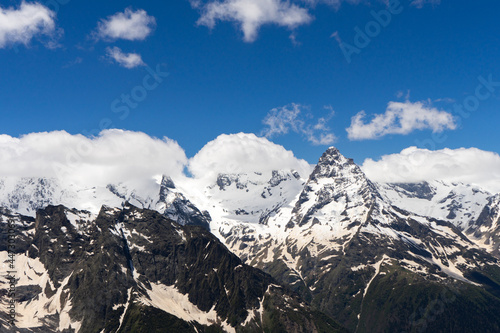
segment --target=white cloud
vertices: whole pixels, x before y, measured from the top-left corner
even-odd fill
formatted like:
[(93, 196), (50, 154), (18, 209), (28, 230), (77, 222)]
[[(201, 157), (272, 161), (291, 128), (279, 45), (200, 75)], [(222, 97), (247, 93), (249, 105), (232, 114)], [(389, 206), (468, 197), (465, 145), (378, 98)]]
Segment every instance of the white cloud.
[(263, 121), (263, 122), (266, 127), (262, 133), (265, 137), (270, 138), (274, 136), (286, 134), (290, 131), (303, 135), (308, 141), (315, 145), (330, 145), (336, 141), (336, 136), (330, 132), (330, 129), (327, 125), (328, 121), (333, 117), (334, 113), (330, 107), (326, 107), (330, 112), (328, 116), (317, 119), (319, 120), (314, 124), (312, 124), (301, 115), (302, 111), (305, 107), (303, 105), (292, 103), (292, 104), (282, 107), (272, 109), (267, 115)]
[(89, 138), (79, 135), (72, 135), (62, 131), (38, 133), (33, 133), (17, 138), (6, 135), (0, 135), (0, 174), (4, 177), (40, 177), (57, 178), (64, 184), (77, 184), (87, 186), (104, 186), (110, 183), (116, 183), (128, 181), (148, 182), (155, 176), (166, 174), (174, 177), (180, 177), (187, 162), (184, 150), (174, 141), (167, 138), (161, 139), (153, 138), (143, 133), (118, 130), (107, 130), (100, 133), (99, 137)]
[(307, 177), (312, 167), (305, 161), (297, 158), (283, 147), (253, 134), (240, 134), (222, 135), (207, 144), (192, 158), (188, 160), (183, 149), (174, 141), (168, 138), (158, 139), (143, 133), (113, 129), (103, 131), (96, 137), (89, 138), (82, 135), (73, 135), (63, 131), (59, 131), (27, 134), (18, 138), (7, 135), (0, 135), (0, 176), (5, 177), (42, 177), (59, 179), (63, 185), (103, 186), (123, 182), (140, 184), (147, 183), (163, 174), (171, 176), (174, 180), (185, 180), (184, 168), (188, 166), (192, 175), (201, 180), (209, 178), (213, 180), (220, 173), (259, 172), (268, 172), (281, 169), (293, 169), (299, 172), (303, 177)]
[(398, 154), (394, 154), (382, 156), (380, 160), (376, 161), (370, 159), (366, 159), (363, 164), (362, 169), (371, 180), (378, 182), (416, 182), (434, 180), (440, 180), (452, 182), (462, 182), (468, 184), (476, 184), (491, 192), (496, 193), (500, 193), (500, 157), (497, 153), (485, 151), (475, 148), (446, 149), (433, 151), (411, 147), (402, 151)]
[[(105, 130), (96, 137), (90, 138), (79, 135), (71, 135), (64, 131), (33, 133), (17, 138), (6, 135), (0, 135), (0, 176), (5, 177), (39, 177), (58, 178), (63, 185), (104, 186), (110, 183), (131, 182), (139, 184), (149, 183), (153, 179), (162, 174), (170, 175), (173, 179), (185, 180), (183, 170), (187, 165), (192, 175), (200, 180), (214, 180), (219, 173), (271, 172), (272, 170), (287, 169), (297, 170), (303, 177), (307, 177), (311, 171), (311, 166), (305, 161), (294, 156), (293, 152), (256, 135), (243, 133), (220, 136), (205, 145), (194, 157), (188, 160), (183, 149), (173, 140), (166, 138), (160, 139), (151, 137), (143, 133), (118, 130)], [(474, 148), (446, 149), (435, 151), (410, 147), (396, 154), (382, 156), (378, 162), (367, 158), (361, 167), (371, 180), (378, 182), (417, 182), (427, 180), (440, 180), (475, 184), (495, 193), (500, 192), (500, 156), (496, 153), (481, 150)]]
[(259, 28), (264, 25), (273, 24), (291, 29), (308, 23), (312, 21), (312, 17), (305, 8), (300, 7), (287, 1), (279, 0), (224, 0), (220, 1), (210, 1), (203, 5), (201, 1), (191, 1), (193, 7), (201, 9), (201, 16), (197, 22), (199, 25), (203, 25), (213, 29), (218, 21), (227, 21), (236, 22), (240, 27), (243, 33), (244, 40), (247, 42), (253, 42), (257, 37)]
[(351, 126), (347, 129), (349, 140), (355, 140), (376, 139), (391, 134), (400, 134), (405, 135), (417, 130), (431, 129), (434, 132), (441, 132), (446, 129), (456, 129), (456, 124), (452, 114), (437, 109), (420, 102), (412, 103), (408, 101), (403, 103), (399, 102), (390, 102), (384, 114), (376, 114), (370, 122), (365, 122), (366, 113), (362, 111), (355, 115), (351, 120)]
[[(55, 24), (55, 13), (39, 3), (27, 3), (23, 1), (20, 5), (18, 9), (10, 8), (5, 9), (0, 7), (0, 49), (10, 44), (21, 43), (27, 45), (34, 37), (43, 36), (53, 37), (56, 33)], [(49, 46), (51, 45), (49, 41)]]
[(298, 171), (301, 176), (307, 177), (311, 170), (311, 166), (306, 161), (296, 158), (292, 152), (279, 145), (275, 144), (264, 138), (258, 137), (254, 134), (238, 133), (240, 134), (221, 135), (214, 140), (206, 144), (189, 162), (189, 170), (194, 177), (212, 180), (220, 173), (226, 174), (256, 172), (271, 172), (272, 170), (291, 169)]
[(114, 60), (120, 65), (126, 68), (131, 69), (140, 66), (146, 66), (142, 59), (140, 55), (135, 53), (123, 53), (121, 49), (117, 47), (109, 48), (106, 48), (106, 53), (109, 58)]
[(123, 12), (119, 12), (98, 23), (98, 26), (95, 37), (98, 39), (111, 40), (122, 39), (134, 41), (135, 40), (143, 40), (151, 34), (156, 25), (156, 21), (154, 17), (148, 16), (146, 11), (142, 10), (132, 11), (129, 7)]

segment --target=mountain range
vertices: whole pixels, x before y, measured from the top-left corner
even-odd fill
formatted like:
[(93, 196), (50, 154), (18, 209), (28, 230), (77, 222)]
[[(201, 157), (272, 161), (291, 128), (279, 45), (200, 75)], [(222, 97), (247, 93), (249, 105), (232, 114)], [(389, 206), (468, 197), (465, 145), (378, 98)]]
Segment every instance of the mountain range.
[[(420, 183), (375, 183), (368, 179), (359, 166), (332, 147), (322, 155), (310, 174), (302, 174), (292, 169), (219, 174), (203, 182), (188, 178), (173, 179), (166, 175), (147, 181), (147, 186), (125, 183), (86, 187), (62, 183), (56, 178), (0, 178), (0, 197), (2, 236), (0, 251), (4, 271), (9, 259), (7, 241), (9, 225), (16, 225), (16, 327), (21, 332), (494, 332), (500, 331), (500, 196), (472, 184), (454, 183), (431, 179)], [(8, 282), (3, 280), (1, 324), (9, 328)]]

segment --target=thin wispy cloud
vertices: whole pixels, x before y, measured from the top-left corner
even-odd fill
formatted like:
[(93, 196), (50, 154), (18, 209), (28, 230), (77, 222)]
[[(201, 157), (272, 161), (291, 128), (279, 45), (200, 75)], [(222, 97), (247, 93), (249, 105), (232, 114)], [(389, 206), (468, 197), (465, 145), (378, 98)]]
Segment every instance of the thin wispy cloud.
[(121, 66), (130, 69), (141, 66), (146, 66), (142, 59), (140, 55), (136, 53), (124, 53), (120, 48), (116, 47), (107, 47), (106, 50), (106, 54), (109, 59), (113, 60)]
[(286, 134), (292, 132), (302, 135), (305, 139), (314, 145), (330, 145), (337, 140), (336, 136), (331, 131), (327, 124), (334, 114), (333, 110), (328, 106), (329, 113), (326, 117), (322, 117), (315, 121), (305, 116), (302, 111), (307, 108), (302, 105), (293, 103), (289, 105), (272, 109), (266, 116), (262, 122), (266, 126), (262, 133), (266, 138), (270, 138)]
[(403, 103), (399, 102), (390, 102), (385, 113), (374, 115), (371, 120), (365, 121), (366, 117), (366, 113), (362, 111), (352, 117), (350, 127), (346, 129), (350, 140), (358, 140), (377, 139), (387, 135), (394, 134), (406, 135), (411, 133), (416, 130), (422, 130), (429, 129), (435, 132), (441, 132), (447, 129), (453, 130), (457, 128), (453, 115), (445, 111), (442, 111), (421, 102), (412, 103), (407, 101)]
[(342, 3), (346, 2), (347, 3), (353, 4), (357, 4), (361, 2), (361, 0), (302, 0), (302, 2), (306, 3), (311, 6), (315, 6), (319, 4), (325, 4), (330, 6), (336, 9), (339, 9)]
[[(395, 0), (302, 0), (302, 2), (307, 4), (312, 7), (314, 7), (320, 4), (328, 5), (338, 10), (343, 3), (352, 4), (357, 4), (364, 3), (370, 5), (378, 3), (383, 3), (389, 5), (391, 1), (396, 2)], [(427, 4), (436, 5), (440, 4), (441, 0), (411, 0), (410, 5), (418, 8), (422, 8)]]
[(56, 29), (55, 19), (56, 14), (48, 8), (39, 3), (27, 3), (23, 1), (18, 8), (9, 7), (4, 9), (0, 6), (0, 49), (9, 45), (18, 43), (27, 45), (31, 42), (33, 38), (45, 36), (51, 39), (45, 43), (47, 47), (53, 47), (56, 45), (52, 39), (57, 37), (58, 33)]
[(434, 5), (439, 5), (441, 2), (441, 0), (413, 0), (410, 4), (418, 8), (422, 8), (423, 6), (427, 4)]
[(124, 12), (119, 12), (105, 19), (101, 20), (98, 24), (97, 30), (94, 33), (94, 39), (112, 40), (123, 39), (132, 41), (143, 40), (147, 38), (153, 31), (156, 26), (156, 20), (153, 16), (149, 16), (145, 10), (138, 10), (134, 11), (128, 7)]
[(407, 92), (399, 91), (397, 92), (396, 95), (397, 98), (404, 98), (407, 102), (410, 98), (410, 90), (405, 91)]
[(62, 66), (62, 68), (67, 68), (75, 66), (80, 64), (83, 63), (83, 58), (81, 57), (76, 57), (75, 59), (69, 62)]
[(292, 30), (299, 26), (311, 22), (313, 18), (309, 13), (307, 9), (291, 3), (289, 1), (275, 0), (225, 0), (221, 1), (191, 1), (192, 6), (201, 12), (201, 16), (197, 22), (198, 25), (208, 26), (212, 30), (219, 21), (236, 22), (243, 33), (243, 40), (247, 42), (254, 42), (257, 38), (259, 29), (265, 25), (277, 25)]

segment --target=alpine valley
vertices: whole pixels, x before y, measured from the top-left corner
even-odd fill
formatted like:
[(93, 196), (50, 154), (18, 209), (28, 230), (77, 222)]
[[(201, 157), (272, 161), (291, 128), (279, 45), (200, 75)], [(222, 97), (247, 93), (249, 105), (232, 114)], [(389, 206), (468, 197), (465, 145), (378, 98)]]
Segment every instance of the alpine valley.
[[(419, 183), (375, 183), (368, 179), (359, 166), (331, 146), (308, 175), (293, 169), (221, 173), (201, 181), (189, 177), (173, 179), (167, 175), (151, 180), (149, 186), (136, 186), (133, 182), (85, 187), (62, 183), (56, 178), (0, 178), (0, 213), (2, 273), (12, 271), (12, 279), (4, 275), (0, 284), (2, 299), (0, 318), (2, 332), (375, 332), (500, 332), (500, 196), (470, 184), (448, 183), (435, 178)], [(15, 326), (11, 325), (10, 295), (15, 298)], [(15, 231), (13, 254), (8, 252), (11, 229)], [(12, 259), (16, 269), (8, 269)]]

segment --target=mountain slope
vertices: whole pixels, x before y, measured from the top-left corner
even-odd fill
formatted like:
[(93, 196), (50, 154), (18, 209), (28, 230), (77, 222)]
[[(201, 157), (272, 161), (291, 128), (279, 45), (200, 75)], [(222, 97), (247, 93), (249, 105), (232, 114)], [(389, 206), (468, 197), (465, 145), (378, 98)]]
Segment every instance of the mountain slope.
[(426, 216), (446, 221), (452, 223), (461, 230), (467, 230), (472, 222), (476, 220), (484, 207), (485, 207), (491, 194), (475, 186), (459, 183), (449, 183), (435, 180), (418, 183), (377, 184), (379, 192), (392, 204), (401, 208), (419, 215)]
[(199, 208), (208, 211), (212, 218), (211, 225), (211, 232), (220, 238), (222, 234), (234, 227), (249, 223), (256, 225), (260, 224), (265, 225), (270, 217), (282, 207), (290, 204), (301, 191), (305, 181), (297, 171), (291, 170), (275, 170), (268, 172), (256, 170), (252, 173), (224, 174), (218, 174), (216, 178), (207, 180), (203, 179), (188, 179), (179, 186), (181, 192), (185, 193)]
[(479, 215), (473, 222), (465, 232), (470, 235), (486, 248), (494, 255), (500, 258), (500, 194), (488, 198), (488, 202)]
[[(268, 272), (280, 281), (293, 287), (320, 310), (335, 318), (353, 331), (364, 331), (377, 326), (383, 331), (413, 327), (410, 320), (411, 313), (393, 318), (389, 309), (404, 308), (408, 311), (415, 311), (433, 301), (433, 297), (442, 292), (448, 296), (452, 291), (461, 290), (457, 299), (463, 300), (449, 305), (450, 311), (466, 308), (470, 310), (485, 298), (498, 305), (498, 281), (485, 286), (478, 284), (477, 272), (490, 271), (488, 279), (495, 281), (499, 269), (496, 259), (475, 245), (454, 225), (448, 222), (413, 214), (394, 206), (379, 193), (375, 185), (368, 180), (360, 169), (353, 161), (342, 156), (336, 148), (330, 148), (321, 158), (295, 203), (282, 208), (271, 217), (265, 226), (248, 223), (236, 226), (222, 235), (230, 248), (247, 262)], [(389, 285), (378, 285), (382, 281), (399, 281), (402, 274), (407, 276), (393, 289), (396, 295), (416, 295), (417, 302), (412, 298), (405, 300), (392, 300), (384, 306), (385, 323), (377, 322), (379, 306), (372, 305), (369, 296), (376, 292), (373, 288), (382, 289), (384, 293), (390, 291)], [(415, 288), (407, 284), (408, 280), (418, 281), (423, 290), (438, 290), (437, 294), (422, 292), (417, 293)], [(493, 315), (492, 320), (484, 324), (485, 331), (492, 331), (499, 317)], [(378, 304), (387, 300), (387, 296), (379, 295)], [(451, 313), (442, 313), (443, 319)], [(481, 311), (476, 319), (485, 314)], [(379, 281), (384, 274), (388, 277)], [(464, 296), (468, 293), (475, 296)]]
[[(154, 211), (139, 209), (127, 204), (122, 209), (103, 207), (97, 216), (85, 211), (70, 210), (62, 206), (50, 206), (38, 212), (36, 220), (2, 211), (2, 221), (12, 220), (19, 232), (19, 246), (16, 250), (16, 264), (19, 279), (16, 289), (21, 296), (16, 308), (17, 327), (36, 332), (60, 332), (64, 331), (91, 332), (151, 332), (157, 330), (173, 332), (227, 332), (264, 331), (331, 332), (340, 331), (340, 327), (325, 316), (313, 310), (297, 296), (277, 284), (273, 278), (257, 269), (245, 265), (212, 235), (200, 227), (180, 226)], [(7, 314), (3, 303), (2, 324), (6, 326)], [(0, 251), (3, 259), (8, 255), (4, 246)]]

